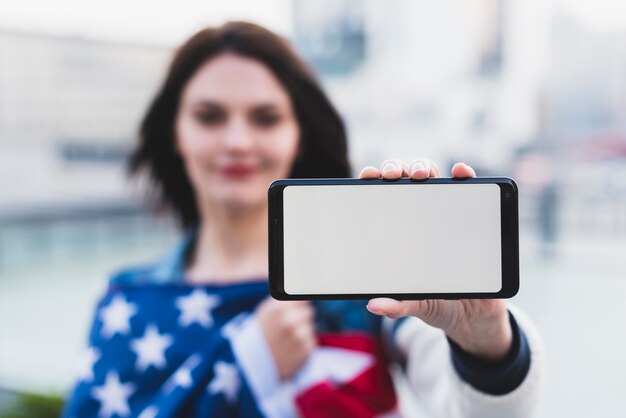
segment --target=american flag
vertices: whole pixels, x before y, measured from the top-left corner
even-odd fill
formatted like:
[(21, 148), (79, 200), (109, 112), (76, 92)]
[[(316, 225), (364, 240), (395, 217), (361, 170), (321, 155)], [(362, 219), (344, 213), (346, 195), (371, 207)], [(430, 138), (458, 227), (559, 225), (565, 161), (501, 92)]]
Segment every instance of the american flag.
[(259, 378), (268, 368), (268, 356), (254, 340), (242, 337), (253, 318), (252, 311), (268, 295), (267, 282), (256, 281), (229, 285), (142, 284), (138, 285), (112, 285), (98, 303), (86, 350), (78, 363), (76, 382), (62, 415), (67, 418), (94, 417), (108, 418), (201, 417), (256, 417), (260, 416), (343, 417), (393, 416), (397, 414), (397, 403), (380, 337), (380, 319), (366, 311), (363, 302), (336, 301), (316, 303), (316, 324), (319, 345), (291, 381), (268, 385)]

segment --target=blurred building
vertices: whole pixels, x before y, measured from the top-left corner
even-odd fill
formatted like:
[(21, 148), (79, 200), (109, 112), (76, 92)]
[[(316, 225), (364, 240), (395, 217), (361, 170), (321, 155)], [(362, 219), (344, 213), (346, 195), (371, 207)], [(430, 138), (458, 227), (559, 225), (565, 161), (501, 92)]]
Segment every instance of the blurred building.
[[(294, 23), (295, 39), (300, 50), (321, 74), (335, 101), (343, 112), (351, 132), (352, 155), (356, 166), (377, 163), (391, 156), (410, 158), (429, 156), (445, 166), (451, 159), (464, 159), (490, 172), (506, 169), (512, 150), (532, 138), (537, 127), (536, 105), (546, 67), (547, 47), (542, 35), (547, 33), (548, 13), (539, 6), (516, 0), (446, 0), (434, 3), (426, 0), (398, 0), (391, 4), (358, 0), (315, 2), (315, 7), (304, 0), (296, 0)], [(343, 64), (338, 68), (336, 59)]]
[(136, 136), (138, 122), (161, 78), (169, 57), (169, 49), (150, 46), (105, 42), (69, 37), (61, 37), (0, 30), (0, 217), (23, 217), (43, 215), (77, 209), (126, 206), (122, 164)]
[(587, 28), (572, 16), (562, 12), (555, 15), (551, 27), (551, 34), (553, 47), (550, 71), (546, 85), (546, 116), (542, 131), (558, 140), (569, 141), (599, 130), (612, 131), (626, 130), (626, 30), (600, 32)]
[[(365, 164), (375, 164), (389, 157), (411, 158), (429, 156), (445, 167), (453, 158), (469, 161), (486, 173), (505, 169), (512, 149), (532, 137), (538, 123), (535, 108), (542, 73), (540, 37), (519, 37), (532, 25), (534, 33), (541, 33), (542, 21), (519, 18), (530, 14), (528, 4), (520, 0), (445, 0), (435, 3), (425, 0), (398, 0), (392, 4), (355, 0), (309, 2), (294, 0), (293, 40), (297, 48), (316, 69), (346, 121), (351, 135), (351, 153), (356, 167)], [(139, 121), (164, 72), (171, 51), (167, 48), (0, 31), (0, 217), (31, 216), (92, 207), (111, 209), (129, 204), (121, 165), (135, 137)], [(526, 60), (534, 65), (518, 65)]]
[(361, 0), (326, 0), (311, 2), (296, 0), (294, 4), (294, 42), (296, 47), (312, 66), (325, 76), (334, 75), (348, 76), (358, 68), (366, 58), (367, 37), (365, 17), (365, 3)]
[[(556, 15), (541, 0), (396, 0), (392, 4), (362, 0), (318, 1), (293, 0), (292, 39), (297, 49), (312, 64), (347, 123), (351, 140), (351, 154), (355, 168), (393, 157), (409, 159), (426, 156), (438, 161), (445, 170), (451, 161), (468, 161), (478, 168), (479, 174), (513, 174), (519, 149), (552, 149), (561, 156), (574, 155), (570, 160), (608, 153), (613, 160), (609, 165), (592, 163), (594, 174), (571, 175), (573, 185), (622, 191), (623, 186), (610, 173), (623, 173), (623, 159), (613, 158), (623, 148), (626, 116), (626, 37), (624, 32), (595, 33), (564, 15)], [(0, 218), (30, 217), (89, 210), (118, 211), (130, 205), (122, 164), (136, 136), (138, 124), (163, 75), (171, 52), (169, 48), (5, 31), (0, 31)]]
[(561, 219), (562, 228), (597, 233), (606, 233), (622, 236), (626, 229), (626, 29), (601, 31), (589, 28), (567, 13), (555, 13), (551, 27), (553, 49), (549, 76), (545, 85), (542, 117), (536, 145), (550, 155), (557, 164), (554, 181), (558, 186), (562, 202)]

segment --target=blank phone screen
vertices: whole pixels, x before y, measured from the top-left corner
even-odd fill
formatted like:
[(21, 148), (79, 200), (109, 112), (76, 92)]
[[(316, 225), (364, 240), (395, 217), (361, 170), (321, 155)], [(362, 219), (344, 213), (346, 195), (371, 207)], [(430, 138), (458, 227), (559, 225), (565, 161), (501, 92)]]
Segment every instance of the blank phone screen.
[(499, 292), (502, 287), (500, 188), (497, 184), (424, 184), (404, 185), (385, 184), (377, 185), (286, 186), (283, 192), (284, 289), (290, 295), (322, 294), (427, 293), (450, 293)]

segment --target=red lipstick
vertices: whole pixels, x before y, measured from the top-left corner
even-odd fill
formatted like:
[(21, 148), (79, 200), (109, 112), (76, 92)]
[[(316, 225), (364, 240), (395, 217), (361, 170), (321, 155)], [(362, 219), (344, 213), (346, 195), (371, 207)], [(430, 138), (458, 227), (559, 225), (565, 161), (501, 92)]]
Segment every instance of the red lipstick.
[(224, 166), (220, 169), (220, 173), (226, 177), (237, 179), (241, 179), (246, 178), (250, 176), (256, 172), (256, 168), (254, 166), (238, 165), (233, 164), (233, 165)]

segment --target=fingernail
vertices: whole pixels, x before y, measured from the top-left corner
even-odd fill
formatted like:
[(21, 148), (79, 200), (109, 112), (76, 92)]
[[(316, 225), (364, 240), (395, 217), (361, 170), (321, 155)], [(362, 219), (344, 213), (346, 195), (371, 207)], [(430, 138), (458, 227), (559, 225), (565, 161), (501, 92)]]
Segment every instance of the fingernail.
[(370, 301), (367, 305), (366, 308), (372, 313), (377, 314), (381, 314), (383, 313), (378, 303), (374, 301)]
[(412, 174), (419, 171), (425, 170), (425, 167), (423, 163), (421, 162), (417, 162), (413, 164), (411, 168), (411, 174)]
[(378, 298), (380, 299), (373, 299), (368, 302), (367, 308), (370, 312), (378, 314), (385, 314), (385, 313), (389, 307), (390, 303), (389, 304), (390, 301), (386, 299), (382, 299)]
[(389, 162), (384, 165), (382, 169), (382, 175), (387, 174), (397, 169), (397, 168), (396, 164), (392, 163)]

